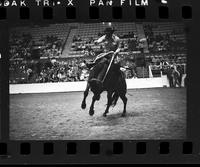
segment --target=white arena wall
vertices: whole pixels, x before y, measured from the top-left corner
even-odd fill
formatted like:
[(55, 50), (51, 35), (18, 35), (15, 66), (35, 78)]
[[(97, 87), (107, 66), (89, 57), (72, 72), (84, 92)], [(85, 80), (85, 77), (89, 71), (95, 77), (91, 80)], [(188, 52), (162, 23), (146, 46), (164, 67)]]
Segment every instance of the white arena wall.
[[(43, 93), (62, 92), (67, 92), (84, 91), (86, 87), (86, 81), (83, 81), (79, 82), (66, 82), (54, 83), (50, 83), (24, 84), (10, 84), (9, 88), (10, 94), (18, 94), (37, 93)], [(143, 78), (139, 79), (135, 78), (131, 79), (127, 79), (127, 88), (129, 89), (148, 88), (157, 88), (166, 86), (169, 87), (169, 84), (166, 76), (161, 76), (163, 77), (155, 78)]]

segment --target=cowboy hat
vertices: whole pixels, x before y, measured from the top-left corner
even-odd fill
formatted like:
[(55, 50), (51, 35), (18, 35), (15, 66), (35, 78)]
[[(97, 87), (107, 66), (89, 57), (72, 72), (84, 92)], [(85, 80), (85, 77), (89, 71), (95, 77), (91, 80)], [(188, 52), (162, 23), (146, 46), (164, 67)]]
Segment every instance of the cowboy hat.
[(114, 28), (110, 27), (107, 27), (104, 31), (104, 33), (113, 33), (115, 31)]

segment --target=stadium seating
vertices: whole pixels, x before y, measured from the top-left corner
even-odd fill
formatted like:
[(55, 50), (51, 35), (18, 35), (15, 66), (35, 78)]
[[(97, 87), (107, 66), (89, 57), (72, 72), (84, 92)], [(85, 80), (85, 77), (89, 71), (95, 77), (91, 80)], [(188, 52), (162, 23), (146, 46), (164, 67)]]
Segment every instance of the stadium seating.
[[(146, 61), (146, 65), (143, 67), (136, 67), (137, 77), (140, 78), (145, 78), (149, 77), (149, 70), (148, 66), (151, 65), (153, 77), (160, 77), (161, 71), (159, 66), (161, 61), (165, 61), (170, 64), (177, 64), (182, 66), (186, 69), (187, 58), (186, 57), (186, 38), (184, 30), (182, 23), (162, 23), (111, 23), (115, 30), (115, 34), (120, 37), (120, 39), (124, 44), (124, 48), (119, 54), (122, 60), (126, 57), (130, 57), (130, 53), (134, 55), (138, 54), (140, 51), (140, 39), (142, 39), (146, 42), (144, 52)], [(102, 47), (99, 45), (94, 45), (93, 40), (95, 40), (100, 36), (101, 36), (104, 30), (107, 26), (107, 23), (97, 23), (95, 24), (91, 23), (87, 24), (83, 23), (65, 23), (63, 24), (55, 24), (26, 27), (17, 27), (11, 30), (11, 34), (15, 32), (19, 35), (27, 34), (31, 36), (31, 37), (35, 47), (41, 47), (41, 50), (46, 45), (45, 40), (41, 40), (42, 37), (52, 36), (57, 38), (62, 41), (62, 53), (60, 54), (60, 58), (65, 58), (66, 62), (70, 61), (69, 68), (59, 64), (60, 68), (64, 68), (69, 71), (74, 70), (73, 65), (76, 69), (71, 79), (67, 79), (67, 81), (73, 81), (77, 80), (76, 74), (80, 67), (83, 71), (81, 63), (86, 59), (85, 48), (88, 47), (93, 51), (98, 51)], [(21, 69), (24, 65), (18, 64), (14, 69), (10, 68), (10, 80), (12, 80), (16, 83), (23, 83), (27, 81), (27, 77), (26, 70), (29, 68)], [(174, 45), (174, 49), (179, 48), (179, 49), (171, 51), (166, 48), (162, 51), (162, 45), (159, 40), (156, 44), (156, 36), (160, 36), (158, 35), (164, 36), (164, 42), (178, 41), (180, 45)], [(16, 56), (14, 56), (14, 60), (16, 58), (26, 59), (27, 53), (23, 49), (30, 51), (31, 46), (27, 45), (21, 45), (22, 52)], [(132, 51), (128, 46), (128, 43), (132, 40), (137, 40)], [(19, 47), (17, 43), (16, 43), (11, 40), (11, 47)], [(91, 56), (90, 53), (88, 60), (94, 59), (95, 55)], [(144, 40), (150, 36), (151, 38), (153, 35), (153, 40)], [(44, 56), (50, 57), (50, 53), (52, 56), (52, 52), (46, 52), (48, 54)], [(169, 34), (169, 40), (165, 39), (166, 34)], [(133, 77), (127, 72), (129, 78)], [(72, 57), (74, 59), (69, 61), (68, 59)], [(13, 53), (14, 52), (10, 52), (11, 58)], [(132, 34), (137, 35), (137, 39)], [(152, 48), (156, 45), (156, 49)], [(26, 39), (24, 42), (26, 43)], [(66, 77), (70, 78), (69, 76)]]
[(54, 35), (52, 36), (56, 36), (60, 39), (65, 40), (66, 37), (69, 32), (69, 25), (67, 24), (51, 24), (49, 25), (38, 26), (26, 27), (18, 27), (11, 30), (11, 34), (14, 31), (18, 32), (19, 34), (26, 33), (24, 34), (30, 33), (32, 36), (35, 43), (40, 43), (41, 36), (42, 37), (49, 36)]
[[(95, 40), (98, 38), (98, 34), (101, 33), (103, 33), (104, 30), (107, 26), (108, 25), (104, 23), (100, 23), (94, 24), (92, 23), (88, 24), (80, 23), (77, 29), (77, 33), (73, 35), (75, 36), (79, 36), (81, 40), (82, 41), (75, 41), (71, 44), (72, 46), (70, 50), (69, 56), (74, 55), (72, 56), (76, 55), (80, 56), (84, 54), (84, 52), (81, 52), (74, 50), (73, 46), (78, 45), (90, 46), (93, 50), (101, 48), (99, 47), (101, 46), (95, 46), (93, 43), (87, 44), (88, 39), (92, 39)], [(112, 26), (116, 29), (115, 34), (120, 37), (129, 34), (127, 33), (132, 33), (137, 34), (136, 24), (134, 23), (112, 23)], [(120, 40), (123, 41), (129, 41), (127, 40), (132, 38), (124, 38)]]

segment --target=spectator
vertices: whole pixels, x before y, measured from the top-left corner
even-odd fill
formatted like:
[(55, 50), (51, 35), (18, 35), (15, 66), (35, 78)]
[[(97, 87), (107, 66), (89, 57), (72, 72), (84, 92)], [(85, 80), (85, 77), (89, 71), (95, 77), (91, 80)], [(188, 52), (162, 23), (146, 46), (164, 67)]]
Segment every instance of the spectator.
[(181, 87), (181, 85), (179, 81), (180, 81), (180, 74), (177, 70), (176, 66), (175, 65), (172, 73), (174, 80), (174, 86), (175, 88), (177, 84), (179, 87)]
[(173, 76), (172, 75), (173, 71), (173, 67), (171, 66), (172, 67), (168, 66), (167, 72), (167, 76), (169, 83), (170, 88), (174, 87), (173, 80)]
[(183, 70), (182, 66), (178, 65), (177, 67), (177, 71), (178, 71), (180, 76), (179, 77), (178, 81), (180, 85), (181, 88), (183, 75), (184, 73), (184, 68)]

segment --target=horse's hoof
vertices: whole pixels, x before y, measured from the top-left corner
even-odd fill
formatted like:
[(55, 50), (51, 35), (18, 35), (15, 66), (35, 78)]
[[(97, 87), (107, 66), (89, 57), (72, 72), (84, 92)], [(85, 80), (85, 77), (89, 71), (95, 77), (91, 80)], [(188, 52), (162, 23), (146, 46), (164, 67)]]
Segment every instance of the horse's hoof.
[(86, 108), (86, 104), (84, 103), (82, 103), (81, 108), (84, 109)]
[(90, 116), (93, 116), (94, 114), (94, 110), (90, 110), (89, 113)]
[(122, 113), (121, 117), (125, 117), (126, 115), (126, 113)]
[(108, 115), (105, 113), (102, 115), (105, 117)]

